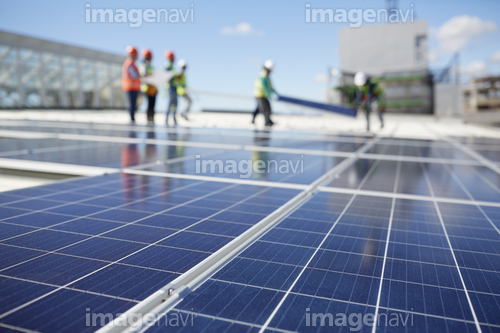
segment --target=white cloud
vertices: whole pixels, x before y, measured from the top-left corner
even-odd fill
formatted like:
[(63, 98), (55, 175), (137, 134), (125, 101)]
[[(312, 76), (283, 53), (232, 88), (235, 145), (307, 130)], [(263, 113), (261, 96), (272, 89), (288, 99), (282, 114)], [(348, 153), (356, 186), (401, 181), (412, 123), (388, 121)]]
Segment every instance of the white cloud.
[(314, 81), (315, 83), (324, 84), (328, 82), (329, 78), (326, 74), (322, 73), (321, 73), (314, 75)]
[(477, 77), (482, 76), (488, 74), (487, 66), (485, 62), (477, 61), (473, 62), (468, 64), (468, 65), (461, 67), (460, 71), (462, 75), (470, 76), (473, 77)]
[(439, 42), (439, 51), (447, 53), (460, 51), (469, 41), (470, 39), (478, 37), (489, 32), (495, 31), (497, 29), (497, 25), (491, 21), (483, 21), (478, 17), (466, 15), (456, 16), (447, 21), (437, 29), (435, 33), (436, 37)]
[(261, 30), (258, 30), (253, 27), (247, 22), (242, 22), (234, 26), (227, 26), (221, 29), (220, 32), (223, 35), (262, 35), (265, 33)]
[(494, 53), (489, 60), (491, 62), (496, 63), (500, 63), (500, 51), (498, 51)]

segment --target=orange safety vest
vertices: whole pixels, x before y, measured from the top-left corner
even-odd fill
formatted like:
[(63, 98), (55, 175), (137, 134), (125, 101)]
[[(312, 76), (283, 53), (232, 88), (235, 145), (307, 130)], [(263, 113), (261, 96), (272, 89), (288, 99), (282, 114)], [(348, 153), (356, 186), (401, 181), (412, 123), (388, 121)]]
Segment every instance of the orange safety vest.
[(132, 78), (130, 75), (128, 70), (129, 66), (133, 66), (137, 73), (139, 73), (138, 69), (135, 64), (131, 58), (128, 58), (124, 63), (122, 67), (122, 90), (127, 91), (140, 91), (140, 89), (141, 83), (140, 78)]

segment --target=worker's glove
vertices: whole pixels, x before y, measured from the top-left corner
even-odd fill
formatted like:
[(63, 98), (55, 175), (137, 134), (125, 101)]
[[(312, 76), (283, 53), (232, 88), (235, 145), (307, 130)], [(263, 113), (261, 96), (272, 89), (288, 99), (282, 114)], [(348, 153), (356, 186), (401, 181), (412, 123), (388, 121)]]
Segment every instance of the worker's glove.
[(380, 107), (380, 111), (381, 113), (385, 113), (385, 109), (386, 111), (385, 107)]

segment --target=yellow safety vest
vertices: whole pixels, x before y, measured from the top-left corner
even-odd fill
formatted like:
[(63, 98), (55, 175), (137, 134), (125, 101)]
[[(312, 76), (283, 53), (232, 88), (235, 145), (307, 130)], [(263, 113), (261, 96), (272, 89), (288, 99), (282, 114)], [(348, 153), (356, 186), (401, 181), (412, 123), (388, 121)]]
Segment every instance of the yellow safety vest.
[(170, 86), (174, 87), (178, 87), (178, 83), (177, 72), (174, 67), (172, 63), (167, 63), (165, 67), (166, 72), (167, 71), (171, 71), (173, 75), (171, 79), (165, 83), (165, 88), (170, 88)]
[[(258, 78), (256, 80), (254, 86), (254, 96), (257, 98), (269, 98), (270, 93), (274, 90), (273, 89), (271, 83), (267, 74), (266, 71), (263, 70), (260, 74)], [(266, 87), (266, 83), (267, 85), (267, 90)]]
[(181, 96), (186, 95), (186, 77), (184, 73), (185, 72), (181, 72), (180, 76), (177, 80), (177, 85), (178, 83), (177, 90), (177, 94)]
[[(156, 86), (144, 83), (142, 84), (141, 85), (141, 92), (142, 92), (149, 96), (153, 96), (157, 94), (158, 90)], [(154, 67), (149, 64), (141, 63), (140, 68), (141, 76), (152, 75), (154, 72)]]

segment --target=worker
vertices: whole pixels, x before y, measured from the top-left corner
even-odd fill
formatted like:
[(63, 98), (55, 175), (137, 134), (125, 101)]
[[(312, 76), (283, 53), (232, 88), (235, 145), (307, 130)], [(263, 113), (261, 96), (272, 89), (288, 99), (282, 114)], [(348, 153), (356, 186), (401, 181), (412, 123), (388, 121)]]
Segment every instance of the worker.
[[(263, 64), (263, 69), (259, 76), (256, 80), (254, 86), (254, 95), (257, 99), (258, 107), (259, 112), (263, 114), (265, 118), (265, 126), (271, 126), (274, 124), (270, 118), (271, 112), (271, 108), (269, 100), (273, 94), (277, 96), (278, 94), (274, 89), (271, 83), (269, 76), (273, 69), (274, 65), (273, 60), (268, 60)], [(254, 121), (256, 114), (254, 111), (254, 117), (252, 123)]]
[(177, 104), (178, 100), (177, 90), (179, 79), (179, 77), (175, 69), (174, 64), (175, 57), (173, 51), (167, 50), (164, 55), (168, 61), (165, 66), (165, 70), (172, 76), (166, 83), (166, 87), (168, 91), (169, 101), (166, 118), (166, 123), (168, 127), (168, 122), (169, 116), (172, 112), (173, 121), (175, 127), (177, 124), (176, 116), (177, 108)]
[(137, 100), (138, 94), (141, 88), (140, 74), (136, 65), (135, 66), (135, 62), (138, 56), (138, 52), (136, 48), (132, 46), (127, 46), (126, 50), (128, 57), (123, 64), (122, 69), (122, 90), (126, 92), (128, 96), (129, 102), (129, 112), (132, 124), (135, 124), (135, 114), (137, 107)]
[(186, 77), (185, 73), (187, 66), (186, 60), (180, 59), (177, 65), (181, 72), (179, 73), (177, 90), (177, 94), (183, 98), (186, 104), (186, 106), (184, 110), (181, 114), (181, 115), (185, 120), (189, 120), (187, 116), (190, 110), (190, 108), (192, 101), (190, 97), (187, 93), (187, 90)]
[(376, 105), (378, 115), (381, 124), (381, 128), (384, 128), (384, 123), (383, 114), (385, 111), (385, 103), (384, 92), (379, 82), (368, 76), (363, 72), (357, 72), (354, 78), (354, 82), (358, 89), (355, 103), (353, 107), (358, 108), (363, 102), (365, 111), (367, 124), (367, 131), (370, 131), (370, 115), (372, 106), (374, 102), (377, 102)]
[[(147, 119), (149, 125), (154, 124), (155, 106), (156, 98), (158, 91), (157, 87), (153, 84), (143, 83), (141, 86), (141, 90), (147, 97), (148, 102), (147, 113)], [(141, 51), (141, 53), (144, 59), (139, 68), (140, 73), (143, 78), (153, 75), (154, 71), (154, 68), (151, 64), (152, 57), (152, 53), (149, 49), (145, 49)]]

